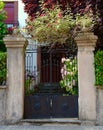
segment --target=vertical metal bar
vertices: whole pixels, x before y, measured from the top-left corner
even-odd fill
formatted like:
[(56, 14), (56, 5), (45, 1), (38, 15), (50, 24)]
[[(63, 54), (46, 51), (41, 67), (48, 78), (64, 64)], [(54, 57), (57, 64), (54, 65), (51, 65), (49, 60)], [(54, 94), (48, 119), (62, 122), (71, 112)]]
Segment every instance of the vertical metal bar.
[(52, 53), (50, 51), (50, 93), (52, 93)]
[(46, 80), (44, 81), (48, 82), (48, 74), (47, 76), (48, 70), (48, 59), (46, 59), (46, 64), (45, 65), (46, 71), (45, 69), (46, 75)]
[(46, 75), (45, 70), (45, 58), (43, 61), (43, 69), (42, 73), (43, 81), (42, 81), (44, 84), (45, 80), (45, 73)]
[(59, 68), (59, 63), (57, 59), (56, 66), (56, 80), (58, 83), (59, 80), (59, 75), (60, 77), (59, 72), (59, 70), (58, 72)]

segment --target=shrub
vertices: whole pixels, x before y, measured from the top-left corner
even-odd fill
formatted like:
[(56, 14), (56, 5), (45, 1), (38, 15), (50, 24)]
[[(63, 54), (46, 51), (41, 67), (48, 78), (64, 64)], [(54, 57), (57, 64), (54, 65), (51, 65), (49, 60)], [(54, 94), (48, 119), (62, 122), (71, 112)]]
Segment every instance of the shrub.
[(68, 58), (69, 59), (62, 58), (63, 67), (62, 67), (61, 71), (62, 77), (62, 81), (61, 79), (60, 84), (61, 88), (65, 88), (67, 92), (71, 95), (77, 95), (78, 93), (78, 79), (77, 64), (77, 59), (75, 58), (72, 59)]
[(5, 44), (4, 46), (3, 38), (7, 33), (7, 28), (5, 24), (4, 25), (4, 20), (5, 20), (7, 16), (6, 17), (6, 12), (4, 10), (4, 5), (5, 5), (1, 0), (0, 3), (0, 51), (6, 51)]
[(6, 64), (6, 53), (2, 52), (0, 52), (0, 85), (4, 85), (6, 82), (6, 71), (7, 73)]
[(94, 61), (95, 65), (95, 84), (98, 85), (103, 85), (103, 50), (98, 50), (95, 54), (95, 63)]

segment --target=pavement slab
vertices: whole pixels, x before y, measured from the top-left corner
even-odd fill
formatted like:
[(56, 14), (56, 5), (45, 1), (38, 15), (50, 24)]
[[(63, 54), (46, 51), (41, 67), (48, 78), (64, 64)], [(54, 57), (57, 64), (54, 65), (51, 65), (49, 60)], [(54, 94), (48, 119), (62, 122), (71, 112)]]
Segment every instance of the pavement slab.
[(3, 126), (0, 126), (0, 130), (103, 130), (103, 126), (60, 126), (56, 125), (52, 126), (51, 125), (47, 126), (39, 126), (25, 125), (26, 126), (20, 125), (7, 125)]

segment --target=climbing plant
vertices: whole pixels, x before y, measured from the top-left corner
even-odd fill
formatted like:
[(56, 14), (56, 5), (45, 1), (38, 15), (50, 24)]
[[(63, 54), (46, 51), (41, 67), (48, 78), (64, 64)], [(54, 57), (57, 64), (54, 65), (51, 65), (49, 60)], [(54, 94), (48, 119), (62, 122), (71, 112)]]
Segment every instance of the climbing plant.
[[(94, 15), (97, 13), (99, 14), (98, 24), (95, 25), (93, 30), (96, 35), (98, 35), (99, 38), (98, 43), (102, 44), (103, 39), (102, 35), (103, 37), (103, 1), (101, 0), (42, 0), (43, 4), (44, 3), (46, 8), (52, 8), (53, 6), (57, 4), (61, 6), (60, 7), (63, 9), (61, 10), (66, 10), (64, 9), (68, 6), (72, 8), (71, 9), (73, 13), (74, 14), (78, 13), (83, 14), (89, 11), (90, 10), (92, 10)], [(37, 14), (35, 14), (39, 11), (41, 13), (44, 11), (41, 8), (40, 3), (41, 5), (41, 0), (22, 0), (24, 3), (24, 7), (25, 13), (26, 11), (31, 18), (32, 19), (34, 19), (35, 18)]]

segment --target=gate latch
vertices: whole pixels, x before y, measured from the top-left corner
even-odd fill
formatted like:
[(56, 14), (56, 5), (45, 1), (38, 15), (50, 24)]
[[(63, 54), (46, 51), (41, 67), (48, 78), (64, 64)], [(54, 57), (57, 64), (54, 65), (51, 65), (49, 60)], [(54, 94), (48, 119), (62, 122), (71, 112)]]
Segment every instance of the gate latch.
[(50, 107), (52, 107), (52, 99), (50, 99)]

